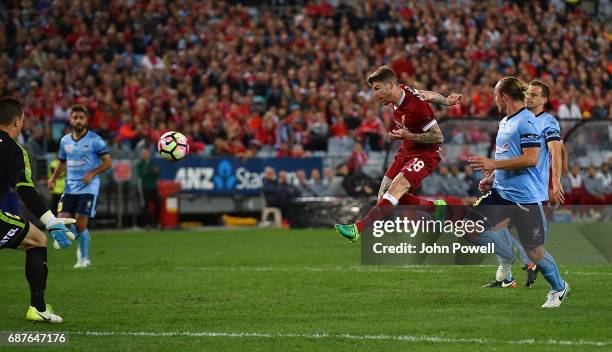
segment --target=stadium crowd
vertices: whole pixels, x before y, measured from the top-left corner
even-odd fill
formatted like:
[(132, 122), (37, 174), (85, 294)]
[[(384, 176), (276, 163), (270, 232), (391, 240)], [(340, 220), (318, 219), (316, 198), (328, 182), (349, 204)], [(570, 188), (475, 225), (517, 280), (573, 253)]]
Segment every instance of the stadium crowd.
[[(109, 142), (111, 152), (137, 156), (167, 130), (178, 130), (189, 136), (194, 151), (203, 155), (249, 157), (257, 155), (302, 157), (317, 153), (346, 156), (341, 167), (326, 169), (320, 180), (323, 185), (333, 178), (343, 186), (335, 189), (350, 195), (376, 195), (378, 185), (357, 172), (367, 162), (369, 152), (383, 149), (392, 112), (377, 105), (364, 79), (371, 69), (388, 62), (403, 81), (416, 88), (438, 91), (444, 95), (456, 90), (464, 93), (463, 103), (448, 109), (434, 106), (437, 117), (457, 117), (498, 118), (491, 89), (500, 75), (515, 75), (527, 80), (539, 78), (551, 86), (553, 94), (549, 108), (561, 119), (608, 119), (612, 114), (610, 34), (606, 26), (606, 9), (601, 7), (595, 15), (565, 5), (564, 1), (424, 1), (427, 6), (412, 6), (412, 2), (336, 1), (310, 3), (306, 6), (248, 6), (220, 1), (42, 1), (9, 1), (0, 3), (0, 95), (20, 97), (26, 104), (28, 118), (20, 140), (33, 155), (57, 152), (59, 138), (66, 130), (70, 106), (76, 102), (87, 106), (91, 113), (90, 125)], [(423, 184), (423, 194), (446, 194), (468, 199), (475, 196), (472, 170), (448, 163)], [(452, 162), (463, 161), (475, 145), (489, 144), (491, 135), (476, 124), (461, 124), (449, 130), (448, 143), (455, 146)], [(309, 175), (314, 189), (302, 181), (291, 194), (326, 194), (324, 186), (317, 186), (317, 175)], [(587, 180), (592, 171), (585, 169), (578, 190), (589, 189)], [(608, 175), (607, 187), (595, 187), (604, 195), (610, 193), (609, 175), (602, 165), (598, 172)], [(586, 201), (585, 195), (570, 198), (575, 202)], [(446, 178), (457, 178), (463, 182), (446, 182)]]
[(485, 118), (496, 116), (491, 87), (500, 75), (517, 75), (527, 80), (538, 77), (554, 87), (551, 108), (562, 118), (609, 118), (610, 114), (610, 37), (605, 21), (576, 9), (565, 9), (562, 1), (523, 2), (431, 1), (425, 6), (401, 5), (397, 2), (343, 1), (312, 3), (306, 6), (250, 7), (226, 2), (120, 1), (85, 1), (59, 1), (3, 2), (0, 13), (5, 30), (0, 31), (0, 94), (21, 97), (26, 103), (29, 117), (22, 143), (36, 137), (44, 151), (54, 151), (70, 105), (77, 102), (86, 105), (92, 113), (91, 126), (117, 147), (130, 150), (140, 143), (151, 143), (165, 130), (179, 130), (190, 136), (196, 150), (215, 155), (252, 156), (262, 149), (280, 156), (302, 155), (341, 143), (344, 137), (354, 138), (370, 149), (381, 149), (391, 112), (375, 105), (364, 79), (369, 70), (384, 63), (390, 63), (402, 80), (415, 87), (447, 93), (460, 90), (465, 96), (463, 104), (437, 112), (438, 116), (473, 116)]

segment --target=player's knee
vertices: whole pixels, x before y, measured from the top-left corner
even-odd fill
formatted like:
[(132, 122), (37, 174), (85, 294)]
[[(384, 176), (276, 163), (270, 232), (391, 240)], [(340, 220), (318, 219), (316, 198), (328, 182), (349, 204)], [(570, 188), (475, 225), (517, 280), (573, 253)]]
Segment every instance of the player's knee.
[(87, 218), (77, 218), (76, 227), (78, 232), (86, 231), (88, 224)]
[(534, 262), (539, 262), (544, 256), (544, 251), (545, 253), (543, 246), (537, 246), (539, 247), (526, 249), (527, 256)]
[(409, 181), (402, 175), (400, 174), (399, 176), (394, 179), (389, 188), (387, 192), (393, 196), (397, 199), (401, 198), (405, 193), (409, 191), (411, 186)]

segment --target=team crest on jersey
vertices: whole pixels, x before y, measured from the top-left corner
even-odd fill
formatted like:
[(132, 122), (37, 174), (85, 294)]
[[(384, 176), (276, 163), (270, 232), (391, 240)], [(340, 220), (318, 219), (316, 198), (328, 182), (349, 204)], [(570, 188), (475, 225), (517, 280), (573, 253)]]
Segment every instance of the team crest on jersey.
[(500, 146), (496, 146), (496, 153), (500, 153), (498, 154), (504, 153), (509, 151), (509, 145), (506, 141), (500, 148)]
[(64, 147), (65, 152), (70, 154), (73, 149), (73, 145), (71, 144), (66, 144)]

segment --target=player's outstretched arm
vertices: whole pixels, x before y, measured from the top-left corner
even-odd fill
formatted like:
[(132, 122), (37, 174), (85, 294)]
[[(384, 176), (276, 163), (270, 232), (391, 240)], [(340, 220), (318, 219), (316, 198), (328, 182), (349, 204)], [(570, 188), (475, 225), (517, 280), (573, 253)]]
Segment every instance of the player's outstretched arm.
[(473, 156), (468, 159), (468, 163), (474, 170), (481, 171), (487, 171), (491, 172), (497, 169), (522, 169), (535, 166), (538, 161), (540, 149), (539, 147), (531, 147), (529, 148), (523, 148), (523, 153), (517, 157), (508, 159), (498, 160), (491, 159), (483, 156)]
[(422, 90), (419, 90), (419, 93), (424, 96), (427, 101), (430, 102), (447, 106), (451, 106), (457, 104), (461, 101), (462, 94), (458, 93), (452, 93), (447, 97), (435, 92)]

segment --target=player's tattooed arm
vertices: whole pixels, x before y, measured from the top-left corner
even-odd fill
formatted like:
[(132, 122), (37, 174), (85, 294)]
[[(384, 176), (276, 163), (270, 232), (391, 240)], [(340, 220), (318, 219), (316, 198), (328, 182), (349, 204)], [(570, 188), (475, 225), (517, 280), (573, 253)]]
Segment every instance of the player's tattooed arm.
[(404, 129), (400, 129), (389, 132), (389, 137), (393, 140), (407, 140), (423, 144), (438, 144), (443, 143), (444, 139), (442, 132), (440, 128), (436, 122), (430, 129), (423, 133), (413, 133), (409, 131)]
[(451, 93), (448, 97), (444, 97), (444, 96), (438, 93), (430, 91), (419, 90), (419, 93), (424, 96), (426, 100), (430, 102), (447, 106), (458, 104), (461, 100), (463, 94), (457, 93)]

